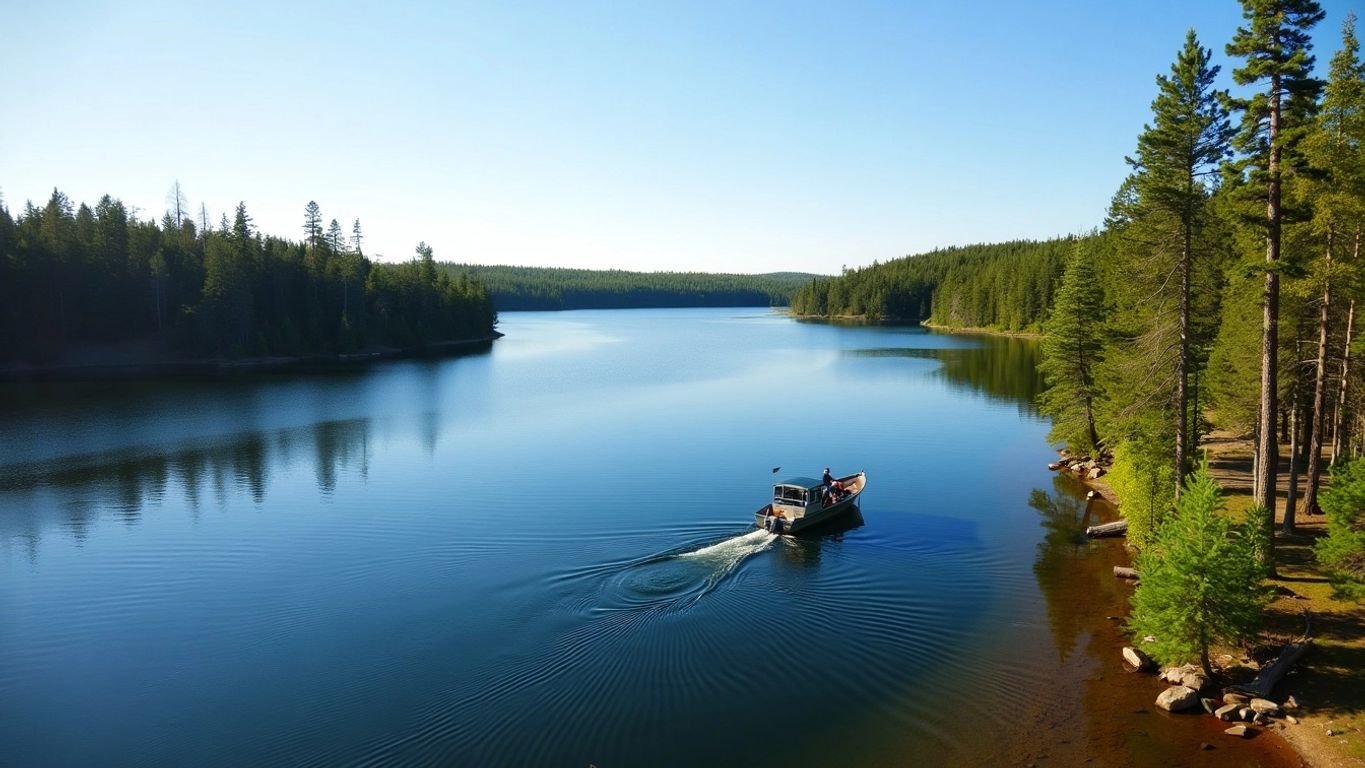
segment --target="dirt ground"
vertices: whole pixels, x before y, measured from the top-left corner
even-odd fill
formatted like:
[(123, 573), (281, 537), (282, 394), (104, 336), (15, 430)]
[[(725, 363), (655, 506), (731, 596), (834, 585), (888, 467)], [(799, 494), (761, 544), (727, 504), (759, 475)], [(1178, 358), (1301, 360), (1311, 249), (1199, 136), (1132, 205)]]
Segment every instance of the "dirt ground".
[[(1282, 595), (1271, 605), (1265, 640), (1269, 644), (1300, 637), (1308, 630), (1314, 643), (1297, 667), (1278, 685), (1273, 698), (1280, 702), (1292, 694), (1301, 707), (1294, 713), (1300, 723), (1285, 724), (1280, 734), (1295, 747), (1307, 765), (1322, 768), (1365, 766), (1365, 605), (1334, 600), (1324, 574), (1317, 568), (1311, 545), (1326, 532), (1325, 516), (1297, 511), (1295, 534), (1287, 535), (1281, 531), (1289, 471), (1286, 460), (1280, 467), (1280, 495), (1277, 503), (1275, 551), (1277, 574), (1272, 581)], [(1251, 441), (1230, 434), (1214, 432), (1200, 444), (1213, 475), (1225, 489), (1229, 514), (1239, 515), (1252, 504)], [(1301, 500), (1304, 487), (1301, 477), (1299, 492)]]

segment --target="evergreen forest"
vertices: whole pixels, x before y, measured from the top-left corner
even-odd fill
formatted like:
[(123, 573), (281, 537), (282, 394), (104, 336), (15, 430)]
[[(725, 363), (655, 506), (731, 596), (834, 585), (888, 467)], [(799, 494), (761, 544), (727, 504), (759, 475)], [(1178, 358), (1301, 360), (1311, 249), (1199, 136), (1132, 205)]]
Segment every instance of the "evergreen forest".
[(453, 276), (464, 276), (485, 285), (498, 311), (687, 307), (762, 306), (787, 306), (794, 291), (814, 276), (802, 273), (728, 274), (685, 272), (645, 272), (457, 264), (441, 264), (441, 268)]
[[(869, 266), (805, 285), (792, 297), (792, 312), (802, 316), (912, 321), (952, 326), (1041, 333), (1045, 389), (1039, 407), (1054, 420), (1053, 438), (1074, 452), (1113, 460), (1108, 480), (1122, 504), (1131, 542), (1141, 549), (1176, 552), (1182, 491), (1198, 486), (1200, 514), (1219, 505), (1206, 489), (1195, 447), (1214, 429), (1252, 439), (1252, 497), (1266, 536), (1257, 548), (1266, 571), (1273, 569), (1274, 526), (1293, 534), (1301, 514), (1322, 512), (1323, 476), (1365, 452), (1365, 389), (1360, 358), (1361, 242), (1365, 221), (1365, 80), (1354, 14), (1337, 31), (1341, 45), (1324, 67), (1315, 67), (1312, 32), (1326, 14), (1314, 0), (1242, 0), (1244, 22), (1225, 44), (1236, 91), (1218, 89), (1220, 68), (1194, 29), (1173, 49), (1173, 64), (1155, 77), (1149, 121), (1135, 136), (1128, 174), (1113, 194), (1103, 227), (1079, 237), (946, 249)], [(1330, 540), (1337, 584), (1365, 584), (1365, 512), (1337, 502)]]
[(414, 351), (436, 343), (491, 338), (497, 317), (485, 288), (470, 279), (438, 269), (431, 248), (422, 242), (411, 260), (400, 264), (374, 263), (362, 253), (363, 232), (357, 219), (347, 232), (335, 218), (324, 228), (320, 207), (312, 201), (304, 209), (302, 241), (259, 232), (243, 203), (214, 225), (202, 205), (197, 217), (190, 211), (178, 182), (168, 197), (170, 208), (159, 221), (139, 219), (119, 200), (106, 195), (93, 206), (75, 203), (57, 189), (42, 208), (29, 202), (16, 217), (0, 203), (0, 363), (16, 369), (189, 360), (335, 355), (380, 350)]
[(834, 317), (903, 322), (922, 322), (959, 328), (982, 328), (1006, 331), (1037, 331), (1049, 308), (1063, 265), (1078, 238), (1066, 237), (1041, 242), (1025, 241), (953, 247), (846, 271), (836, 279), (810, 279), (791, 298), (791, 311), (798, 316)]

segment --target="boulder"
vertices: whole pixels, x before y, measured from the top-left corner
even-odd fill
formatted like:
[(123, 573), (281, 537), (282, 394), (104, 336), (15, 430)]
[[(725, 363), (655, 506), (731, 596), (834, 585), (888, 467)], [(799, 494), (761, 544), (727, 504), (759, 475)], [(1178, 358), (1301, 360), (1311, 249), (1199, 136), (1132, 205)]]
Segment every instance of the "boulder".
[(1297, 718), (1292, 715), (1286, 715), (1285, 720), (1291, 724), (1297, 725), (1299, 722)]
[(1099, 479), (1101, 477), (1105, 474), (1105, 470), (1101, 467), (1095, 466), (1088, 471), (1086, 477), (1091, 480)]
[(1289, 710), (1293, 710), (1298, 709), (1299, 705), (1295, 697), (1291, 694), (1285, 701), (1282, 708)]
[(1249, 706), (1243, 706), (1238, 709), (1238, 717), (1242, 720), (1250, 720), (1256, 714), (1251, 710)]
[(1179, 667), (1173, 667), (1166, 670), (1162, 675), (1162, 679), (1175, 685), (1181, 685), (1199, 691), (1207, 685), (1207, 681), (1200, 669), (1192, 665), (1186, 665)]
[(1277, 716), (1281, 714), (1281, 709), (1276, 703), (1267, 699), (1259, 698), (1252, 698), (1249, 703), (1250, 708), (1256, 713)]
[(1184, 711), (1199, 705), (1199, 699), (1196, 691), (1185, 686), (1177, 685), (1168, 688), (1158, 696), (1155, 703), (1158, 708), (1173, 712)]
[(1249, 704), (1251, 698), (1244, 695), (1233, 693), (1225, 693), (1223, 697), (1223, 702), (1226, 704), (1234, 704), (1240, 706), (1244, 706)]
[(1213, 699), (1209, 698), (1201, 698), (1200, 703), (1207, 714), (1214, 714), (1218, 706), (1217, 702)]
[(1245, 725), (1237, 725), (1229, 728), (1224, 731), (1228, 735), (1245, 738), (1249, 737), (1254, 731), (1254, 730)]
[(1216, 709), (1214, 713), (1220, 720), (1231, 721), (1237, 718), (1237, 711), (1240, 705), (1234, 704), (1227, 704)]
[(1152, 660), (1144, 653), (1140, 650), (1130, 646), (1122, 648), (1122, 654), (1123, 658), (1128, 665), (1134, 669), (1140, 671), (1148, 669), (1153, 666)]
[(1054, 471), (1060, 470), (1063, 466), (1061, 462), (1053, 462), (1048, 464), (1048, 469)]
[(1273, 721), (1266, 713), (1255, 713), (1252, 719), (1253, 723), (1264, 726), (1269, 724)]

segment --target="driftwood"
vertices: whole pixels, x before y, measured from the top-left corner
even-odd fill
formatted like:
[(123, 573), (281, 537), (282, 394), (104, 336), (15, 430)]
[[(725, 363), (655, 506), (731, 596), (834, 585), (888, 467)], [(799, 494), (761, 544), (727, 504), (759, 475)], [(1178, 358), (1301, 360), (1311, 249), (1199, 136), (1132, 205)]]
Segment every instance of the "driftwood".
[(1115, 566), (1113, 568), (1113, 575), (1117, 578), (1136, 580), (1139, 578), (1137, 570), (1129, 567)]
[(1128, 527), (1128, 522), (1126, 519), (1100, 525), (1087, 527), (1085, 532), (1088, 537), (1094, 538), (1108, 536), (1114, 536), (1125, 535)]
[(1225, 691), (1242, 694), (1258, 698), (1269, 698), (1272, 690), (1281, 677), (1289, 671), (1311, 644), (1311, 638), (1301, 642), (1287, 645), (1273, 664), (1261, 670), (1251, 682), (1226, 687)]

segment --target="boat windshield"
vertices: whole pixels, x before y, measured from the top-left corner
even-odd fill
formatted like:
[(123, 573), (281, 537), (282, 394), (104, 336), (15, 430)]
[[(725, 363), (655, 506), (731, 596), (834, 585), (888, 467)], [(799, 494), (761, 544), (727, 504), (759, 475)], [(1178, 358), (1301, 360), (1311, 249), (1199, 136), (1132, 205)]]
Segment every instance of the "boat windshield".
[(774, 487), (774, 501), (792, 504), (803, 505), (806, 503), (807, 495), (806, 489), (790, 486), (780, 485)]

